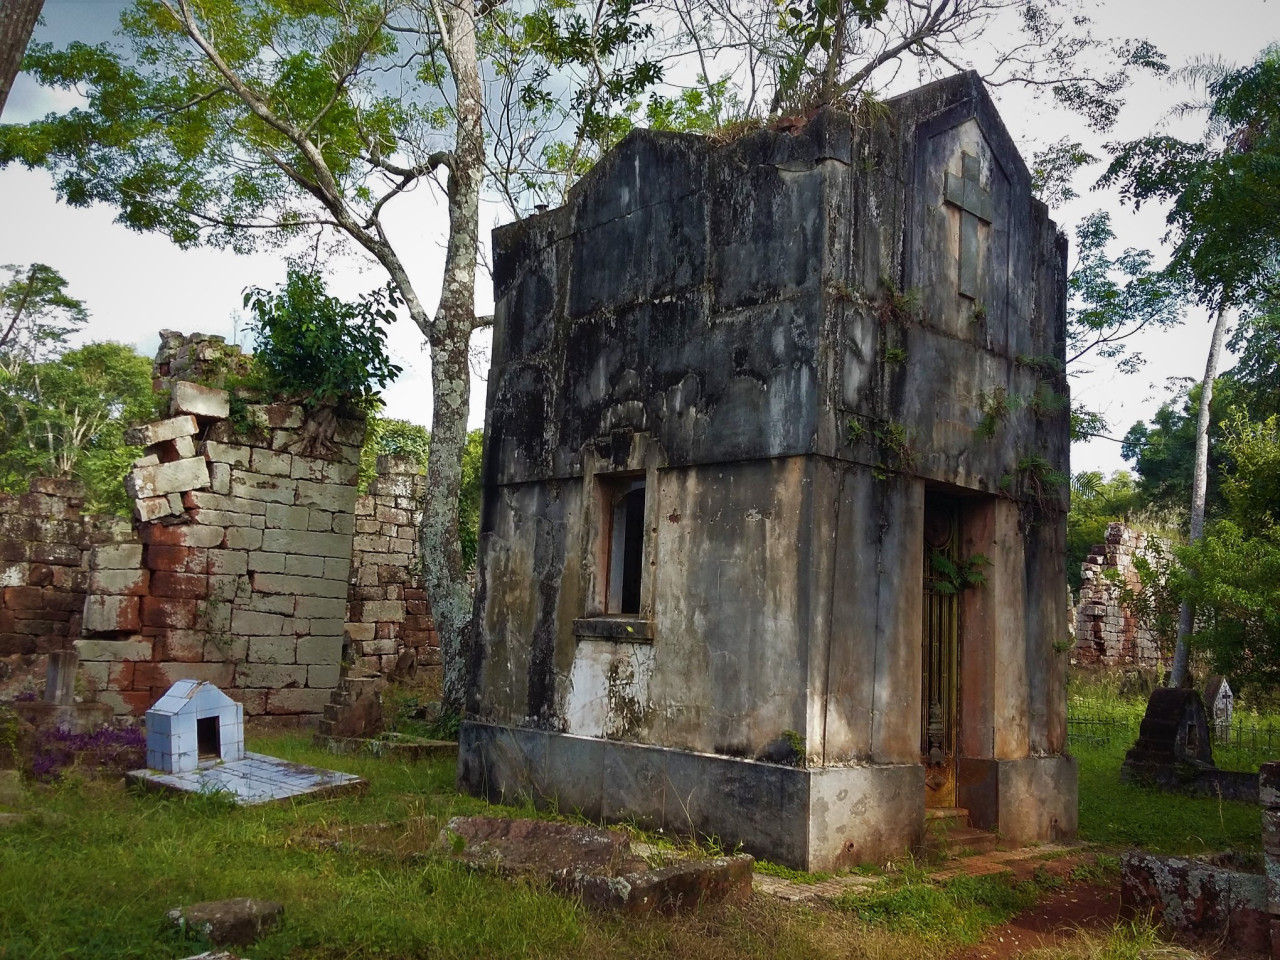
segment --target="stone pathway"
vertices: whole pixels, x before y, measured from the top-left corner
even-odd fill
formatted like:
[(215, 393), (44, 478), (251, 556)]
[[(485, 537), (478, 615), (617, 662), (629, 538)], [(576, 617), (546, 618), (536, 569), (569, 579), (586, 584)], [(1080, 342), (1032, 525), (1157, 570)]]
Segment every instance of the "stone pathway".
[(291, 762), (260, 754), (246, 753), (243, 759), (222, 763), (207, 764), (187, 773), (167, 774), (149, 770), (132, 771), (127, 776), (128, 780), (148, 788), (198, 793), (227, 793), (240, 805), (250, 805), (301, 796), (317, 796), (362, 789), (366, 786), (366, 781), (352, 775)]
[[(992, 852), (947, 860), (939, 867), (929, 871), (932, 879), (944, 881), (960, 875), (981, 876), (1023, 869), (1029, 872), (1039, 865), (1083, 851), (1079, 845), (1046, 844), (1039, 846)], [(790, 902), (837, 898), (845, 894), (862, 892), (873, 888), (884, 881), (885, 876), (842, 875), (817, 883), (802, 883), (758, 872), (753, 875), (753, 889), (757, 892)]]

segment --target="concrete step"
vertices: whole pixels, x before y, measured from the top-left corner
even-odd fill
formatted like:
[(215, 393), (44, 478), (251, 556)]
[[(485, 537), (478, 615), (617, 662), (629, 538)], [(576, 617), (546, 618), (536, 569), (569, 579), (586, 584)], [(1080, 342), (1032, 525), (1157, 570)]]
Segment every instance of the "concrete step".
[(929, 838), (929, 844), (932, 849), (949, 857), (954, 857), (972, 854), (989, 853), (995, 849), (999, 839), (996, 834), (967, 826), (951, 828), (944, 833)]
[(926, 847), (930, 852), (947, 857), (976, 853), (986, 853), (995, 849), (998, 839), (995, 834), (971, 827), (968, 809), (957, 807), (925, 808)]
[(932, 807), (925, 810), (926, 825), (936, 829), (939, 825), (949, 829), (953, 826), (969, 827), (969, 815), (967, 809), (958, 807)]

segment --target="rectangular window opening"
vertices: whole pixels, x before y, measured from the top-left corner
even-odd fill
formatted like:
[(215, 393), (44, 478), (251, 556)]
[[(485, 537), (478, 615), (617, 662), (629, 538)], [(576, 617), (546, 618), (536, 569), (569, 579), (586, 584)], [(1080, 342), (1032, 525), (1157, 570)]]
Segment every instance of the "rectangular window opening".
[(220, 718), (215, 716), (196, 719), (197, 735), (197, 747), (199, 760), (212, 759), (219, 759), (221, 755), (220, 744)]
[(645, 479), (637, 478), (609, 484), (606, 490), (608, 496), (609, 542), (609, 563), (605, 609), (608, 614), (635, 615), (640, 614), (644, 548), (645, 516)]

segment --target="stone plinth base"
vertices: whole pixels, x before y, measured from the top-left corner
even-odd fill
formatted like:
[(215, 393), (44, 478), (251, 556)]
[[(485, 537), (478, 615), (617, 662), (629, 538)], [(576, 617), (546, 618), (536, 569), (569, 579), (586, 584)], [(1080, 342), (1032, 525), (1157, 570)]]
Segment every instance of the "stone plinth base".
[(924, 836), (924, 769), (918, 765), (873, 765), (806, 769), (657, 747), (468, 721), (462, 724), (459, 739), (458, 788), (500, 803), (526, 797), (603, 821), (632, 821), (651, 829), (715, 837), (728, 850), (736, 849), (798, 869), (822, 871), (864, 863), (879, 863), (917, 847)]
[(1006, 760), (961, 758), (958, 762), (958, 805), (968, 810), (971, 826), (981, 829), (995, 831), (1004, 842), (1015, 845), (1037, 842), (1066, 841), (1076, 838), (1078, 823), (1077, 762), (1074, 757), (1051, 756)]

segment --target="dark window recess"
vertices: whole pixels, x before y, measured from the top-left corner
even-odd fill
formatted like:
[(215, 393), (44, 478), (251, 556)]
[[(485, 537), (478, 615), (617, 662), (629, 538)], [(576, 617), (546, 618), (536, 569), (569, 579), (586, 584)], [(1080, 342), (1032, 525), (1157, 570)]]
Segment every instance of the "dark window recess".
[(201, 759), (220, 758), (220, 722), (217, 716), (202, 718), (196, 720), (198, 756)]
[(631, 615), (639, 614), (642, 578), (645, 514), (645, 484), (642, 478), (620, 486), (612, 498), (610, 549), (610, 563), (606, 612)]

